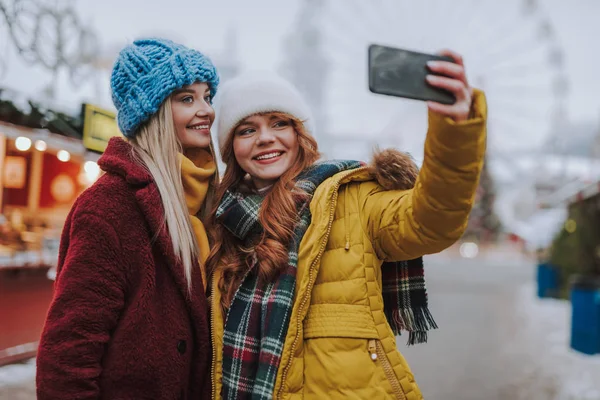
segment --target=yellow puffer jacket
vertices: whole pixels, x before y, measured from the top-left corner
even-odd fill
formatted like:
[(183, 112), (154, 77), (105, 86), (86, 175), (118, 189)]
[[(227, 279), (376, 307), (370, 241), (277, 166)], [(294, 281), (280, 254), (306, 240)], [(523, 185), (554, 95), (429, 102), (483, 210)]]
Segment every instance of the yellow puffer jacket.
[[(474, 95), (472, 118), (460, 124), (430, 113), (425, 150), (425, 160), (412, 190), (407, 156), (380, 156), (372, 168), (362, 168), (337, 174), (319, 186), (310, 205), (312, 221), (300, 245), (295, 298), (275, 387), (274, 399), (422, 399), (422, 395), (404, 358), (397, 349), (394, 335), (385, 318), (381, 288), (381, 265), (383, 261), (405, 260), (441, 251), (459, 239), (466, 226), (483, 162), (486, 138), (485, 128), (486, 106), (484, 94), (476, 91)], [(215, 285), (220, 276), (214, 276), (212, 289), (213, 369), (213, 398), (219, 398), (222, 374), (223, 318), (219, 308), (220, 297)]]

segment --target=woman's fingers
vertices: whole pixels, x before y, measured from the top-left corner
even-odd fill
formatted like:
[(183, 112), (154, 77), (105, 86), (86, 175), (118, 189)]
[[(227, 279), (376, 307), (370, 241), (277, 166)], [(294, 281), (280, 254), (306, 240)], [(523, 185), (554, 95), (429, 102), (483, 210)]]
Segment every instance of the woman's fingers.
[(463, 57), (459, 54), (451, 50), (447, 49), (442, 50), (437, 53), (442, 56), (446, 56), (452, 58), (456, 64), (457, 64), (464, 67), (464, 62)]
[(435, 87), (442, 89), (452, 92), (458, 101), (462, 100), (470, 96), (470, 94), (465, 83), (460, 80), (455, 79), (433, 75), (427, 75), (426, 79), (429, 84)]
[(442, 75), (462, 81), (468, 87), (464, 66), (450, 62), (444, 61), (429, 61), (427, 64), (428, 68), (433, 72), (437, 74)]
[(445, 61), (443, 65), (438, 65), (441, 69), (445, 69), (451, 77), (432, 75), (427, 75), (426, 79), (429, 84), (434, 87), (446, 90), (452, 93), (456, 99), (455, 103), (451, 105), (447, 105), (435, 102), (428, 102), (428, 108), (432, 111), (454, 119), (456, 121), (463, 121), (468, 119), (472, 98), (472, 90), (468, 85), (464, 76), (464, 68), (458, 64), (456, 67), (449, 67)]
[(451, 92), (456, 99), (455, 103), (451, 105), (447, 105), (436, 102), (429, 101), (427, 104), (430, 111), (452, 118), (456, 121), (463, 121), (468, 119), (470, 111), (473, 91), (468, 83), (464, 65), (464, 61), (461, 55), (451, 50), (446, 49), (439, 52), (439, 55), (451, 58), (455, 62), (437, 60), (428, 62), (427, 65), (433, 74), (427, 75), (426, 80), (431, 86)]

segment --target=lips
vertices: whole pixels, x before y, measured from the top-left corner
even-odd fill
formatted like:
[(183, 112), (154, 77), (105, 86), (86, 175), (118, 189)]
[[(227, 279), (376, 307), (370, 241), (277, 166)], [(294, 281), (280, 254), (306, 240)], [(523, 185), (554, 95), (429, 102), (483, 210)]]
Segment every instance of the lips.
[(273, 151), (271, 152), (259, 154), (259, 155), (252, 158), (255, 160), (260, 161), (264, 161), (273, 159), (278, 157), (282, 155), (284, 153), (281, 151)]
[(208, 125), (210, 124), (202, 123), (204, 124), (199, 124), (188, 126), (187, 127), (188, 129), (199, 130), (208, 130), (210, 126)]

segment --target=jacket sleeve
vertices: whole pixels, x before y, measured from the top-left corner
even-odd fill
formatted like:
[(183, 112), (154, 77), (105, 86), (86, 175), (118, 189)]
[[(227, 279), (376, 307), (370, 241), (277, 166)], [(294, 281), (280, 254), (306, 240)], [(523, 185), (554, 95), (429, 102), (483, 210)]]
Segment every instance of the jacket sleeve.
[(120, 253), (120, 244), (116, 230), (104, 219), (90, 212), (75, 209), (68, 218), (63, 231), (57, 279), (55, 283), (55, 294), (47, 316), (40, 343), (37, 359), (37, 395), (40, 400), (73, 398), (82, 399), (100, 399), (99, 377), (101, 373), (101, 362), (108, 342), (124, 307), (126, 277), (125, 266), (119, 263)]
[(402, 191), (398, 190), (386, 191), (374, 182), (359, 188), (359, 201), (361, 201), (363, 226), (371, 240), (379, 258), (386, 261), (394, 261), (412, 259), (427, 254), (437, 253), (448, 247), (461, 237), (467, 225), (468, 217), (472, 207), (484, 158), (486, 143), (486, 125), (487, 109), (484, 93), (475, 90), (470, 119), (457, 123), (450, 119), (431, 113), (429, 115), (429, 128), (425, 142), (424, 161), (413, 189)]

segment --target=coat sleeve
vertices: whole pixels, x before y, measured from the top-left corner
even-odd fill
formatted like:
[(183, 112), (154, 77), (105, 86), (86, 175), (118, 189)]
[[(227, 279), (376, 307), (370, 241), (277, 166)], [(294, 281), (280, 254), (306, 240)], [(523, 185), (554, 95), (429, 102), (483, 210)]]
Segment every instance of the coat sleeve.
[(416, 258), (422, 255), (436, 253), (448, 247), (461, 237), (467, 225), (468, 217), (472, 207), (484, 158), (486, 143), (486, 123), (487, 109), (484, 93), (475, 90), (470, 119), (462, 122), (457, 122), (432, 113), (429, 114), (429, 129), (425, 142), (424, 161), (413, 189), (402, 191), (398, 190), (386, 191), (373, 181), (360, 186), (359, 197), (363, 226), (371, 240), (379, 258), (386, 261), (396, 261)]
[(100, 399), (99, 377), (102, 371), (101, 363), (108, 342), (124, 307), (126, 279), (125, 266), (119, 263), (120, 243), (116, 230), (106, 220), (90, 212), (75, 209), (68, 218), (63, 231), (60, 256), (54, 297), (47, 316), (40, 343), (37, 359), (37, 399)]

